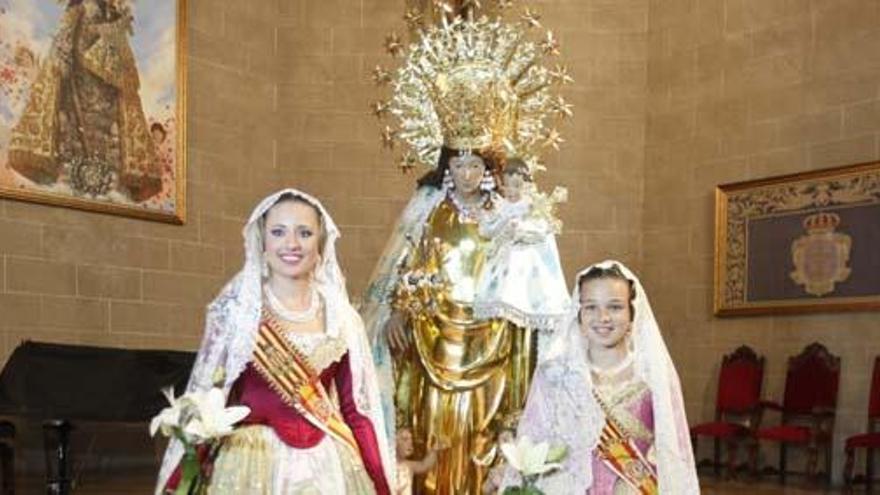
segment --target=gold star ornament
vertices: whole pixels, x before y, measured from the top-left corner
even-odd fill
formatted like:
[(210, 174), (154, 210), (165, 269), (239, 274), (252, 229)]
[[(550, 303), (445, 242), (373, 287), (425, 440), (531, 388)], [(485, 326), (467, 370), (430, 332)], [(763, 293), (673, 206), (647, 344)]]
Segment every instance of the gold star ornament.
[(397, 32), (393, 32), (386, 36), (384, 46), (386, 50), (392, 57), (396, 57), (403, 53), (404, 47), (400, 37)]
[(541, 26), (540, 20), (541, 18), (540, 14), (530, 8), (526, 7), (523, 13), (520, 18), (525, 25), (530, 28), (540, 28)]
[(573, 105), (569, 104), (562, 96), (558, 96), (556, 99), (552, 100), (551, 105), (552, 110), (559, 116), (565, 118), (569, 118), (573, 116)]
[(570, 75), (567, 67), (563, 65), (556, 65), (555, 68), (548, 74), (553, 82), (564, 84), (569, 84), (574, 82), (574, 79)]
[(398, 168), (405, 174), (411, 171), (416, 167), (417, 161), (415, 157), (412, 153), (408, 152), (401, 156), (398, 164)]
[(378, 65), (373, 69), (373, 79), (376, 85), (381, 86), (388, 84), (391, 80), (391, 75), (389, 71)]
[(448, 2), (440, 0), (432, 0), (434, 11), (443, 13), (444, 14), (453, 14), (454, 10)]
[(560, 53), (559, 49), (560, 47), (559, 41), (554, 36), (553, 32), (548, 30), (543, 41), (541, 43), (541, 48), (544, 54), (551, 55), (559, 55)]
[(372, 113), (379, 119), (381, 119), (388, 114), (388, 106), (387, 102), (377, 101), (371, 104)]
[(544, 137), (544, 141), (543, 143), (545, 147), (553, 147), (557, 152), (560, 148), (559, 147), (564, 141), (557, 129), (553, 128)]
[(386, 125), (381, 133), (381, 139), (383, 148), (390, 150), (394, 148), (395, 143), (395, 139), (397, 134), (391, 127)]
[(416, 29), (421, 26), (422, 20), (424, 19), (424, 15), (420, 11), (416, 9), (409, 9), (405, 14), (403, 18), (405, 22), (410, 29)]

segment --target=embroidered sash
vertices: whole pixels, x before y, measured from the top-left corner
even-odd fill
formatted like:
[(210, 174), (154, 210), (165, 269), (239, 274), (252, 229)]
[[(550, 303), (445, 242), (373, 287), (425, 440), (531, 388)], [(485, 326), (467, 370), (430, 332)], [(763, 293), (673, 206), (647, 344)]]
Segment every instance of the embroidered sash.
[(654, 495), (659, 493), (656, 473), (654, 468), (638, 448), (633, 440), (624, 434), (611, 410), (594, 390), (593, 394), (606, 416), (606, 422), (601, 433), (597, 448), (598, 453), (602, 461), (623, 480), (641, 495)]
[(271, 318), (263, 318), (258, 332), (254, 354), (254, 367), (281, 397), (285, 401), (317, 427), (334, 437), (353, 450), (354, 454), (360, 452), (352, 432), (331, 400), (320, 379), (320, 375), (309, 363), (307, 359), (298, 349), (285, 339)]

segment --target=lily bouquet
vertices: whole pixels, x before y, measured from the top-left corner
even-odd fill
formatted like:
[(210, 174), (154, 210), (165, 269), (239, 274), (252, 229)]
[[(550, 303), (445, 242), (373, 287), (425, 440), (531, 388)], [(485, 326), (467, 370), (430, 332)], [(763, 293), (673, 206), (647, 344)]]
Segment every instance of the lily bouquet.
[(167, 437), (178, 439), (183, 444), (185, 451), (181, 466), (181, 477), (176, 489), (168, 492), (176, 495), (201, 494), (206, 487), (206, 478), (202, 470), (198, 452), (211, 452), (218, 447), (220, 439), (233, 431), (233, 425), (246, 417), (251, 412), (247, 406), (236, 406), (226, 407), (226, 398), (221, 388), (216, 386), (208, 390), (192, 391), (175, 398), (173, 388), (162, 389), (169, 404), (152, 419), (149, 427), (151, 436), (155, 436), (158, 431)]
[(538, 479), (545, 474), (561, 467), (561, 462), (567, 454), (567, 449), (564, 445), (552, 446), (546, 442), (533, 443), (528, 436), (522, 436), (515, 441), (501, 444), (501, 450), (508, 464), (514, 469), (520, 473), (522, 482), (519, 486), (509, 486), (504, 490), (503, 495), (544, 495), (542, 491), (535, 486)]

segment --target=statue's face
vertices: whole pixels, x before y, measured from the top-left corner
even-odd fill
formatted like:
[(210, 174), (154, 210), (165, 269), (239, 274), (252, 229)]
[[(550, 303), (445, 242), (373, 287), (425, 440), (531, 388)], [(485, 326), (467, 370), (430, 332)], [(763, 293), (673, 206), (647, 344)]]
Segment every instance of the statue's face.
[(522, 174), (518, 173), (504, 174), (504, 180), (503, 191), (506, 198), (511, 201), (517, 201), (520, 199), (525, 180)]
[(581, 287), (580, 302), (580, 324), (581, 330), (586, 337), (590, 346), (597, 346), (607, 348), (615, 348), (625, 345), (625, 340), (631, 326), (630, 289), (628, 282), (618, 278), (601, 278), (585, 281)]
[(479, 191), (480, 184), (486, 169), (485, 164), (482, 158), (476, 155), (462, 155), (452, 157), (449, 162), (450, 171), (454, 185), (457, 191), (464, 194), (471, 194)]
[(101, 7), (97, 0), (85, 0), (83, 3), (83, 7), (85, 12), (85, 16), (89, 19), (94, 19), (98, 18), (101, 13)]
[(268, 265), (271, 277), (277, 276), (293, 278), (311, 278), (320, 256), (320, 222), (318, 213), (313, 206), (299, 201), (283, 201), (273, 206), (266, 215), (264, 235), (264, 258)]

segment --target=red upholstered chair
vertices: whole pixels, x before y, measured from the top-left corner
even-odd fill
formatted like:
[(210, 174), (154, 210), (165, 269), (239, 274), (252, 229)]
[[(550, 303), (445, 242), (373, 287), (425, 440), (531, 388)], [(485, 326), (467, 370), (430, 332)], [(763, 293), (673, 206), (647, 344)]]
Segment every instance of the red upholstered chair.
[(692, 426), (690, 430), (696, 457), (697, 441), (700, 436), (712, 437), (714, 441), (714, 458), (713, 466), (717, 477), (721, 472), (721, 441), (726, 444), (728, 452), (727, 467), (731, 476), (735, 473), (736, 453), (739, 441), (750, 437), (757, 424), (764, 370), (764, 357), (759, 357), (750, 347), (743, 345), (730, 354), (723, 356), (719, 377), (714, 421)]
[(868, 415), (868, 433), (851, 436), (845, 442), (846, 461), (844, 472), (844, 477), (847, 487), (851, 486), (853, 482), (853, 472), (855, 452), (855, 448), (865, 448), (867, 458), (865, 480), (869, 493), (872, 487), (873, 471), (873, 449), (880, 448), (880, 432), (877, 425), (880, 424), (880, 357), (876, 357), (874, 362), (872, 382), (870, 392)]
[(758, 429), (754, 434), (754, 441), (752, 447), (752, 470), (757, 472), (758, 444), (759, 440), (779, 442), (779, 471), (780, 481), (784, 484), (786, 476), (786, 454), (789, 445), (800, 445), (806, 447), (808, 454), (807, 475), (815, 476), (818, 451), (821, 447), (824, 451), (826, 481), (830, 482), (831, 452), (832, 439), (840, 374), (840, 359), (830, 353), (822, 344), (814, 343), (804, 348), (801, 354), (789, 358), (783, 404), (763, 400), (761, 404), (763, 411), (771, 410), (782, 412), (781, 425)]

